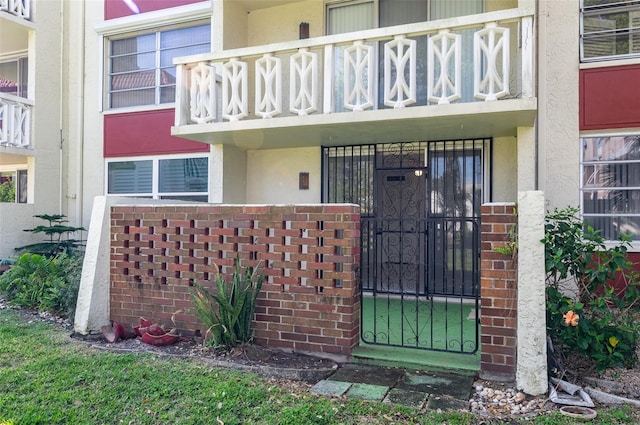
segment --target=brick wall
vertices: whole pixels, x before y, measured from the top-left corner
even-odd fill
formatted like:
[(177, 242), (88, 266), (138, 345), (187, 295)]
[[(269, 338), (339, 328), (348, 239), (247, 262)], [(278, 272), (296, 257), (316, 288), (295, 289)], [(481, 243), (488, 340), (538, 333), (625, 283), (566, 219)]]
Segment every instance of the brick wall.
[(113, 321), (134, 324), (142, 315), (170, 328), (174, 326), (189, 333), (204, 333), (204, 326), (191, 313), (190, 285), (194, 281), (211, 288), (215, 274), (219, 271), (226, 275), (233, 271), (234, 260), (238, 254), (242, 266), (264, 265), (265, 280), (257, 305), (254, 325), (256, 343), (298, 351), (349, 355), (359, 340), (359, 291), (356, 273), (359, 265), (360, 214), (357, 205), (327, 205), (263, 206), (114, 206), (111, 211), (110, 314)]
[(481, 335), (482, 352), (481, 357), (481, 375), (487, 379), (514, 379), (516, 370), (517, 286), (517, 278), (516, 261), (509, 255), (501, 254), (495, 251), (496, 247), (504, 246), (510, 239), (510, 231), (516, 224), (515, 206), (511, 204), (488, 204), (482, 206), (481, 251)]

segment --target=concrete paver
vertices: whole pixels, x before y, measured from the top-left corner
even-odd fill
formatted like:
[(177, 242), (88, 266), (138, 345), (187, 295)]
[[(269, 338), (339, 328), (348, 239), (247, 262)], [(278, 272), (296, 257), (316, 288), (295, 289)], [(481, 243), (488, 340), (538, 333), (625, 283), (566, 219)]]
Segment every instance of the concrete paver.
[(381, 401), (384, 399), (390, 388), (388, 386), (367, 384), (359, 383), (354, 383), (347, 392), (346, 395), (350, 397), (368, 401)]
[(325, 380), (321, 380), (312, 387), (311, 390), (312, 393), (320, 395), (336, 396), (341, 396), (348, 391), (352, 384), (348, 382), (335, 381)]
[(383, 401), (389, 403), (398, 404), (419, 409), (423, 407), (429, 396), (429, 394), (422, 392), (406, 390), (397, 388), (392, 388), (389, 392)]
[(344, 396), (370, 401), (381, 401), (409, 406), (419, 409), (464, 409), (468, 407), (468, 401), (471, 395), (474, 376), (449, 373), (355, 364), (346, 364), (341, 367), (328, 378), (317, 383), (310, 391), (315, 394), (334, 396)]
[(426, 371), (407, 370), (402, 378), (396, 387), (414, 391), (420, 391), (432, 394), (449, 396), (463, 400), (469, 400), (471, 393), (473, 377), (453, 374), (438, 373)]
[(368, 384), (379, 385), (384, 385), (390, 387), (395, 386), (399, 380), (403, 377), (405, 372), (403, 369), (387, 367), (381, 367), (366, 365), (349, 363), (342, 366), (328, 378), (330, 380)]

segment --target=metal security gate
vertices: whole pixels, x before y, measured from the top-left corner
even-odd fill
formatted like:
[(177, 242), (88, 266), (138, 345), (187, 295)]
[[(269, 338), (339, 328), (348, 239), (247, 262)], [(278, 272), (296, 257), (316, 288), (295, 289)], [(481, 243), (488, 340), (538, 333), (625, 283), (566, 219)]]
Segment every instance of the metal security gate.
[(323, 197), (326, 202), (348, 202), (361, 204), (361, 338), (365, 343), (474, 354), (478, 350), (480, 209), (488, 172), (490, 139), (424, 142), (334, 147), (324, 147), (323, 163), (324, 177)]

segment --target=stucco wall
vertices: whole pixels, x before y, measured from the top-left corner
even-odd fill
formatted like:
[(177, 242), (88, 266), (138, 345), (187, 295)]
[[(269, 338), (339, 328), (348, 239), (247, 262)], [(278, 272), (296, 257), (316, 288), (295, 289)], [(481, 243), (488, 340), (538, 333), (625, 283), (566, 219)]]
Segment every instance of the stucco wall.
[[(247, 156), (247, 203), (316, 203), (321, 201), (320, 195), (321, 177), (321, 149), (319, 147), (307, 148), (248, 151)], [(309, 190), (298, 190), (299, 172), (309, 172)]]
[(103, 74), (101, 58), (98, 50), (101, 40), (94, 28), (95, 23), (102, 22), (104, 11), (102, 2), (64, 2), (68, 12), (65, 51), (66, 70), (68, 74), (67, 85), (65, 89), (67, 106), (63, 123), (63, 136), (65, 140), (65, 166), (66, 170), (64, 196), (65, 210), (71, 223), (78, 226), (89, 227), (93, 201), (95, 196), (104, 194), (103, 125), (102, 115), (100, 111), (102, 78)]
[(492, 186), (493, 202), (514, 202), (517, 195), (517, 160), (517, 141), (515, 137), (499, 137), (493, 139), (493, 165)]
[(579, 101), (578, 90), (579, 66), (578, 62), (579, 1), (570, 1), (547, 0), (538, 2), (539, 11), (538, 16), (538, 90), (539, 105), (538, 124), (539, 164), (539, 188), (545, 192), (546, 209), (561, 208), (569, 204), (577, 206), (579, 202)]
[(33, 22), (36, 31), (21, 33), (21, 46), (28, 46), (28, 96), (35, 104), (31, 110), (30, 149), (0, 147), (0, 154), (14, 154), (20, 157), (15, 162), (8, 160), (11, 156), (3, 157), (3, 162), (8, 166), (4, 170), (19, 168), (28, 170), (28, 204), (0, 203), (0, 259), (13, 255), (15, 247), (42, 240), (42, 235), (33, 235), (22, 230), (37, 225), (44, 224), (41, 220), (34, 218), (34, 214), (54, 214), (63, 212), (61, 187), (63, 183), (64, 152), (61, 148), (61, 116), (64, 106), (62, 98), (64, 91), (61, 27), (63, 10), (61, 2), (38, 2), (33, 11)]
[(302, 22), (309, 22), (310, 37), (316, 37), (324, 35), (324, 2), (316, 0), (308, 0), (301, 2), (297, 2), (272, 8), (255, 10), (249, 13), (248, 18), (248, 33), (247, 40), (250, 46), (266, 44), (277, 42), (296, 40), (299, 38), (299, 24)]
[[(246, 37), (247, 19), (248, 15), (246, 9), (238, 1), (228, 0), (224, 0), (222, 5), (223, 11), (223, 41), (222, 45), (223, 49), (232, 49), (247, 46), (247, 35)], [(218, 25), (220, 23), (214, 23), (214, 25)], [(216, 7), (220, 7), (219, 3)]]

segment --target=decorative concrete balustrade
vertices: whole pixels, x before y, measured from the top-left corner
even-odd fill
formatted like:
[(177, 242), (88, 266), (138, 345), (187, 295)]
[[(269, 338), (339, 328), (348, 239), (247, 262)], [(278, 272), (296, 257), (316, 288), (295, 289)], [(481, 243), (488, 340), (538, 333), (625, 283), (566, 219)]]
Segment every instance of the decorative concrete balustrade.
[(31, 16), (31, 0), (0, 0), (0, 12), (6, 12), (16, 16), (23, 19), (30, 20)]
[(26, 99), (10, 95), (0, 93), (0, 146), (6, 146), (22, 148), (29, 148), (31, 144), (30, 136), (31, 116), (33, 106), (33, 102)]
[(534, 97), (533, 68), (533, 13), (527, 7), (447, 19), (225, 51), (175, 59), (177, 70), (176, 127), (221, 122), (364, 111), (378, 109), (401, 109), (406, 107), (483, 101), (489, 102), (507, 98), (530, 98)]

